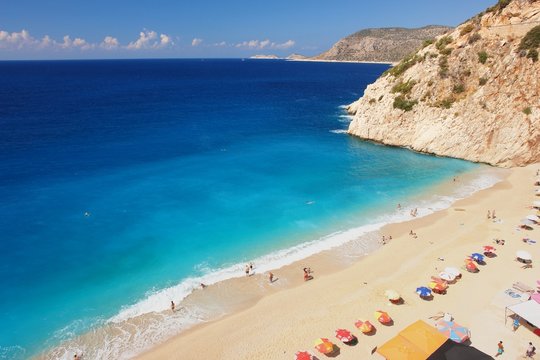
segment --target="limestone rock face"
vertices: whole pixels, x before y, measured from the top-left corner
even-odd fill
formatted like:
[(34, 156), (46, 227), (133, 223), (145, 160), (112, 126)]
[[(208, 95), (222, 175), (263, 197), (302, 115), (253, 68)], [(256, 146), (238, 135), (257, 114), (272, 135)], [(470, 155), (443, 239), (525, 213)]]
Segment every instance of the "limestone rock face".
[(354, 115), (348, 130), (350, 134), (385, 144), (410, 148), (417, 151), (481, 162), (503, 167), (520, 166), (540, 161), (540, 61), (534, 61), (527, 51), (518, 49), (522, 38), (534, 27), (540, 25), (540, 0), (514, 0), (505, 7), (494, 7), (461, 25), (392, 68), (366, 89), (362, 98), (348, 106), (348, 112)]

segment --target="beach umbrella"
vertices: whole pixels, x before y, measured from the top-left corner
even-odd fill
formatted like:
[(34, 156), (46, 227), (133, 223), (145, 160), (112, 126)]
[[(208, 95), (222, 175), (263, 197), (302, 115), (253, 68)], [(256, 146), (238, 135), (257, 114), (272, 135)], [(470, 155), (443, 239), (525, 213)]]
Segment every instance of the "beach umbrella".
[(374, 328), (372, 324), (368, 321), (358, 320), (355, 324), (355, 325), (362, 333), (366, 334), (371, 332)]
[(377, 311), (375, 311), (374, 315), (377, 320), (381, 323), (383, 324), (387, 324), (391, 322), (392, 320), (390, 316), (386, 312), (379, 310)]
[(540, 207), (540, 201), (534, 201), (533, 204), (535, 207)]
[(456, 277), (459, 277), (457, 276), (461, 275), (461, 271), (458, 269), (454, 267), (447, 267), (444, 269), (444, 273), (445, 272)]
[(428, 288), (423, 286), (424, 287), (419, 287), (416, 289), (416, 293), (421, 297), (427, 297), (431, 295), (432, 295), (432, 293), (431, 289)]
[(465, 262), (465, 264), (467, 271), (471, 272), (475, 272), (479, 270), (478, 269), (476, 265), (470, 259), (466, 259)]
[(440, 320), (436, 325), (437, 329), (443, 334), (455, 342), (462, 343), (469, 339), (470, 334), (469, 329), (458, 324), (452, 321)]
[(324, 354), (330, 354), (334, 349), (334, 344), (331, 342), (326, 338), (320, 338), (315, 341), (315, 349), (321, 353)]
[(471, 253), (471, 258), (475, 261), (479, 263), (482, 262), (483, 262), (484, 258), (484, 255), (483, 255), (479, 253), (473, 253), (472, 255)]
[(527, 215), (526, 219), (532, 221), (534, 223), (536, 223), (538, 220), (538, 216), (536, 215), (534, 215), (530, 214), (532, 215)]
[(295, 354), (296, 356), (295, 360), (313, 360), (313, 358), (311, 354), (309, 352), (305, 351), (300, 351)]
[(531, 254), (525, 251), (521, 250), (516, 252), (516, 257), (523, 260), (527, 261), (531, 261), (532, 259), (532, 258)]
[(487, 253), (491, 253), (495, 251), (497, 249), (492, 246), (488, 245), (484, 246), (483, 245), (484, 252)]
[(439, 277), (444, 280), (446, 281), (450, 281), (450, 282), (455, 280), (455, 276), (452, 274), (445, 272), (441, 272), (440, 274), (439, 272)]
[(447, 283), (435, 282), (433, 281), (428, 284), (429, 288), (436, 292), (442, 292), (444, 291), (449, 287), (445, 284)]
[(338, 329), (335, 331), (335, 335), (337, 339), (345, 343), (346, 343), (350, 342), (354, 340), (354, 335), (349, 331), (345, 329)]
[(399, 293), (397, 291), (393, 290), (387, 290), (386, 289), (385, 294), (388, 299), (388, 300), (395, 301), (399, 300), (401, 297)]

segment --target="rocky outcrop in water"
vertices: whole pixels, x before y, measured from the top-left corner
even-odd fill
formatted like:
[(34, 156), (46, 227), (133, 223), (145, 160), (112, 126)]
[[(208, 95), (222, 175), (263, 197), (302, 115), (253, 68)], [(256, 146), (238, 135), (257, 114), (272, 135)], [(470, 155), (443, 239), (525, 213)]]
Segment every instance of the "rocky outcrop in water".
[(487, 163), (503, 167), (520, 166), (540, 161), (540, 62), (538, 56), (540, 41), (540, 0), (500, 0), (498, 4), (466, 22), (447, 34), (439, 37), (416, 53), (404, 59), (385, 73), (374, 83), (368, 86), (362, 98), (349, 106), (348, 111), (355, 115), (349, 127), (348, 134), (390, 145), (407, 147), (417, 151)]

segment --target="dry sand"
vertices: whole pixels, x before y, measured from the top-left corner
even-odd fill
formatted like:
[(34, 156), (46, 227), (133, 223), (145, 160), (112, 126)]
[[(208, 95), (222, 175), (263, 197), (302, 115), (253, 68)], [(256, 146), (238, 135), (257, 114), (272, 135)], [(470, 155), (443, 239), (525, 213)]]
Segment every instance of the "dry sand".
[[(441, 311), (450, 312), (457, 322), (470, 328), (472, 345), (493, 356), (496, 352), (499, 339), (504, 342), (506, 351), (501, 358), (514, 359), (522, 357), (530, 340), (540, 349), (540, 339), (524, 325), (513, 333), (511, 320), (505, 325), (504, 301), (511, 299), (502, 292), (512, 287), (512, 283), (520, 281), (534, 287), (539, 276), (540, 243), (529, 246), (520, 240), (525, 236), (540, 240), (540, 226), (535, 226), (533, 231), (517, 231), (516, 226), (523, 217), (534, 212), (528, 208), (536, 199), (533, 184), (536, 171), (540, 168), (539, 164), (521, 168), (512, 169), (506, 179), (489, 189), (481, 191), (466, 199), (457, 202), (447, 210), (407, 222), (389, 225), (382, 229), (382, 233), (393, 236), (393, 241), (350, 266), (327, 274), (323, 253), (298, 264), (273, 271), (278, 280), (273, 284), (263, 285), (274, 291), (256, 301), (242, 304), (245, 309), (218, 320), (197, 327), (172, 339), (142, 355), (139, 359), (294, 359), (294, 353), (299, 350), (307, 350), (314, 354), (313, 343), (317, 337), (328, 337), (341, 348), (337, 359), (379, 359), (380, 355), (370, 355), (373, 348), (382, 344), (418, 318), (434, 324), (429, 317)], [(477, 274), (464, 273), (462, 279), (449, 287), (447, 295), (436, 295), (432, 301), (421, 300), (414, 292), (417, 286), (427, 285), (431, 275), (435, 275), (446, 266), (462, 267), (465, 256), (475, 252), (482, 252), (482, 245), (492, 245), (494, 238), (506, 239), (504, 247), (496, 245), (498, 257), (486, 261)], [(353, 327), (358, 318), (368, 319), (374, 323), (373, 312), (379, 309), (386, 311), (394, 318), (394, 325), (387, 327), (376, 323), (377, 331), (373, 336), (363, 335)], [(336, 328), (347, 328), (360, 338), (357, 345), (349, 346), (339, 343), (333, 334)], [(515, 252), (521, 249), (529, 251), (537, 262), (532, 269), (522, 269), (521, 264), (515, 261)], [(392, 305), (384, 298), (385, 289), (396, 289), (406, 301), (401, 305)], [(301, 281), (301, 268), (308, 263), (315, 272), (315, 279), (305, 283)], [(496, 209), (498, 223), (487, 219), (486, 212)], [(411, 229), (419, 235), (416, 240), (408, 235)], [(200, 291), (200, 296), (212, 296), (210, 292)], [(246, 277), (245, 283), (256, 280)]]

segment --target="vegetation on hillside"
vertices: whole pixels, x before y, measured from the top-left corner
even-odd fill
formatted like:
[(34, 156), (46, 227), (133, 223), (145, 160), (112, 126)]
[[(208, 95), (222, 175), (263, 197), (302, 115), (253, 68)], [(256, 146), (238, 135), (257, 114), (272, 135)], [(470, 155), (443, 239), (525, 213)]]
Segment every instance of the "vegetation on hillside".
[(524, 54), (526, 53), (527, 57), (532, 59), (534, 62), (538, 61), (538, 52), (537, 48), (540, 47), (540, 25), (534, 27), (523, 37), (521, 41), (518, 49)]

